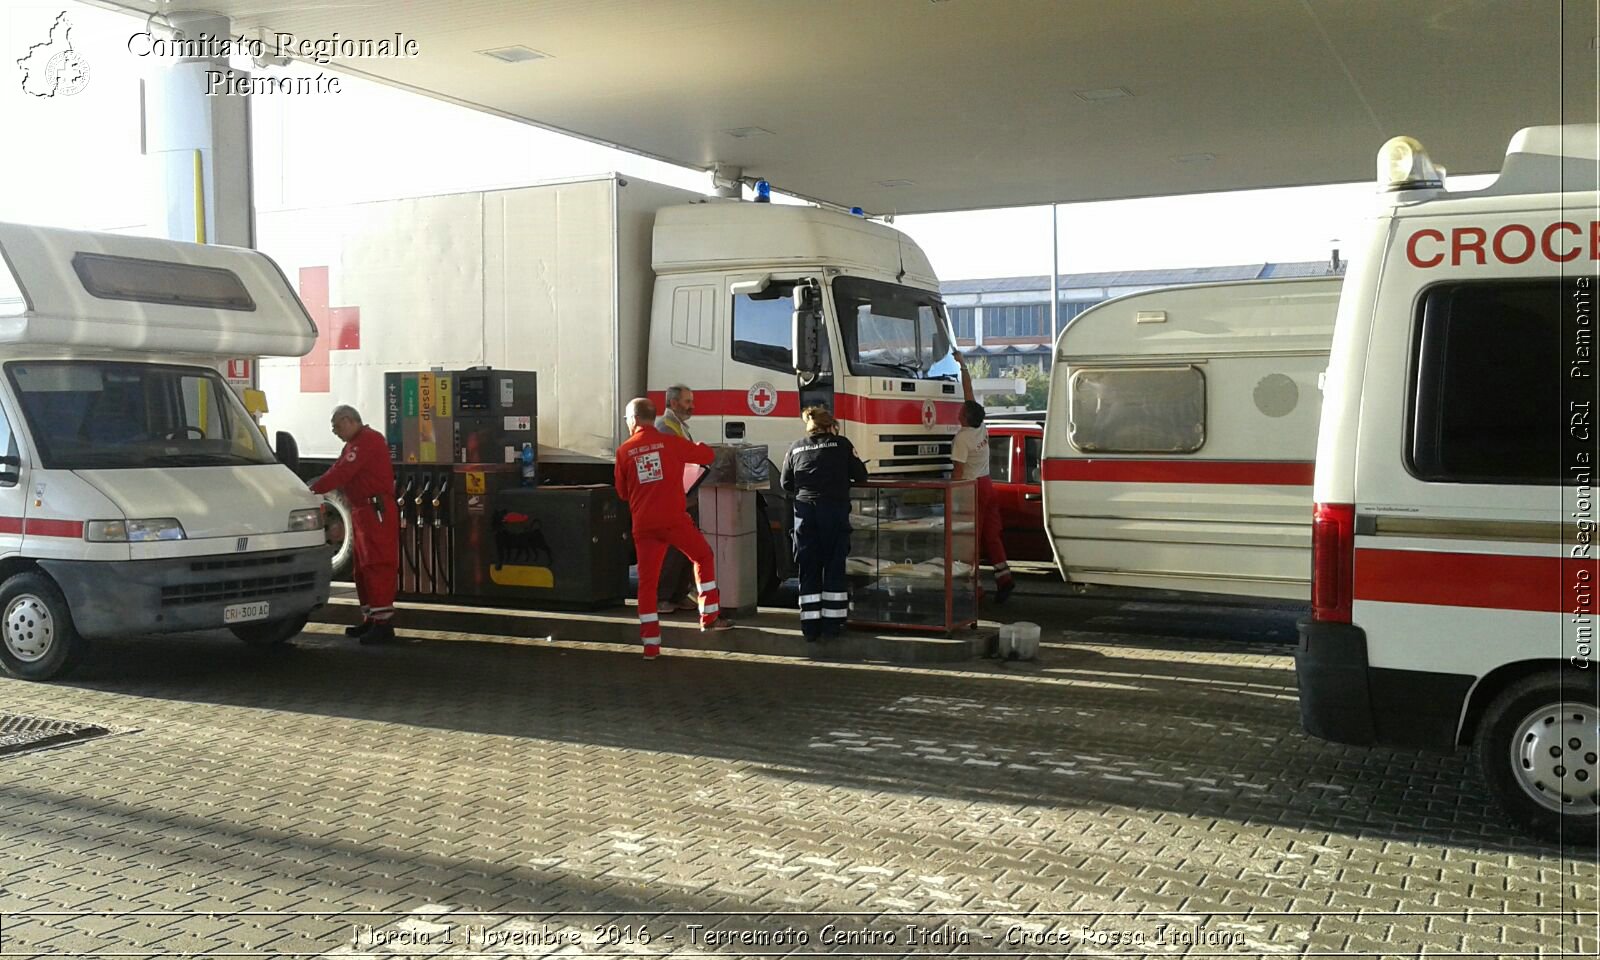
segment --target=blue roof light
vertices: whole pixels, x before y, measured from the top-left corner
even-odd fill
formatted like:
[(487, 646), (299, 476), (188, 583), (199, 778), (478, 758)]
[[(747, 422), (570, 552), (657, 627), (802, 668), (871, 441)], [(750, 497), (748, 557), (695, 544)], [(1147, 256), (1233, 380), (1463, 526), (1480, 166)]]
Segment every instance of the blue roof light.
[(764, 203), (770, 202), (770, 196), (771, 188), (769, 183), (765, 179), (756, 180), (755, 189), (755, 202)]
[(862, 208), (858, 206), (852, 206), (849, 211), (852, 216), (865, 217), (865, 214)]

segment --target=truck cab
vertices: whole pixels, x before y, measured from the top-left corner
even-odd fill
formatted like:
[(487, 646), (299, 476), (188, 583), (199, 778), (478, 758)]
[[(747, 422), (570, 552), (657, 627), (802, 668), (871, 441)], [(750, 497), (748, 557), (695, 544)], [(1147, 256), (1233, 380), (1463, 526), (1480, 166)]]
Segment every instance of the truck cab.
[(227, 627), (249, 644), (277, 644), (301, 631), (310, 612), (328, 599), (329, 564), (320, 502), (271, 451), (264, 435), (215, 368), (229, 355), (305, 354), (316, 339), (317, 330), (275, 263), (254, 251), (0, 223), (0, 591), (0, 668), (12, 676), (43, 681), (68, 671), (93, 639)]
[(695, 389), (697, 411), (693, 426), (700, 441), (765, 443), (776, 461), (802, 433), (798, 418), (801, 409), (817, 403), (829, 407), (871, 472), (879, 474), (936, 473), (946, 468), (960, 405), (959, 369), (936, 277), (923, 252), (899, 231), (860, 218), (814, 207), (715, 201), (663, 207), (656, 215), (652, 260), (656, 280), (649, 355), (649, 390), (656, 397), (678, 382)]

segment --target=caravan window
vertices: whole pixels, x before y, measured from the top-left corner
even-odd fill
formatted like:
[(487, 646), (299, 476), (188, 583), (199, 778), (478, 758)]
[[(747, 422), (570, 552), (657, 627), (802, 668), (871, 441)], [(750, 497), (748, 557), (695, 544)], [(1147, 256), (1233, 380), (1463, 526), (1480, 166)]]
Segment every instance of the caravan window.
[(73, 266), (87, 292), (98, 298), (253, 312), (255, 304), (239, 277), (228, 269), (162, 261), (79, 252), (73, 259)]
[(1121, 453), (1190, 453), (1199, 450), (1205, 441), (1205, 381), (1201, 370), (1192, 366), (1161, 368), (1128, 368), (1080, 369), (1071, 376), (1069, 392), (1069, 439), (1077, 449), (1088, 452)]
[(1592, 278), (1581, 277), (1568, 280), (1488, 281), (1443, 284), (1429, 288), (1419, 302), (1412, 351), (1406, 431), (1407, 469), (1425, 481), (1464, 483), (1548, 484), (1588, 482), (1589, 470), (1562, 469), (1564, 464), (1592, 465), (1597, 452), (1593, 358), (1596, 304)]

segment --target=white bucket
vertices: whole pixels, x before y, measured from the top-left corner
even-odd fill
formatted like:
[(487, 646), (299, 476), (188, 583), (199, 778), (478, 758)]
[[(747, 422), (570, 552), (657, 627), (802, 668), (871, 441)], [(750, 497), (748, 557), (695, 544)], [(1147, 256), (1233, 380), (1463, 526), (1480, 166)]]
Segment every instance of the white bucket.
[(1032, 660), (1036, 658), (1038, 653), (1041, 629), (1038, 624), (1024, 621), (1012, 625), (1014, 632), (1011, 650), (1016, 659), (1027, 660)]
[(1031, 622), (1019, 622), (1014, 624), (1002, 624), (999, 629), (996, 655), (1002, 659), (1012, 659), (1029, 660), (1036, 659), (1041, 631), (1039, 625)]

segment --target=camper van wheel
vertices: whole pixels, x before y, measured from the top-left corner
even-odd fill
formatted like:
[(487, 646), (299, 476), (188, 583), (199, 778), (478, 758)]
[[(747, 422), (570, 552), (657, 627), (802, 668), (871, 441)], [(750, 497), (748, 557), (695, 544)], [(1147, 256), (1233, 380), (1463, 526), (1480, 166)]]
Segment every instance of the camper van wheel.
[(259, 647), (267, 647), (281, 645), (302, 633), (307, 625), (308, 617), (303, 615), (289, 619), (237, 625), (230, 628), (231, 632), (239, 639), (249, 645)]
[(47, 680), (67, 673), (81, 657), (87, 644), (74, 627), (65, 598), (49, 578), (37, 571), (15, 574), (0, 585), (0, 628), (4, 639), (0, 646), (0, 663), (10, 675), (27, 680)]
[(1510, 817), (1534, 833), (1571, 843), (1595, 844), (1600, 814), (1600, 715), (1592, 677), (1566, 677), (1551, 671), (1522, 679), (1500, 694), (1488, 708), (1477, 731), (1475, 750), (1479, 768), (1495, 800)]
[(336, 549), (332, 559), (332, 579), (336, 581), (349, 581), (353, 575), (353, 526), (350, 507), (343, 495), (337, 492), (332, 492), (324, 496), (331, 513), (327, 520), (328, 543)]

